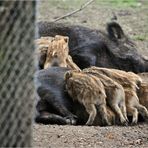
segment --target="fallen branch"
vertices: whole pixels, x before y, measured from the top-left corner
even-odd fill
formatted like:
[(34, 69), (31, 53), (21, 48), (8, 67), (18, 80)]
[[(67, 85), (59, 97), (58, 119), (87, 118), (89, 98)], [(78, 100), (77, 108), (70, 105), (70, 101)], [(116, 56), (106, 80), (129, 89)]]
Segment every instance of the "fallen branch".
[(63, 16), (59, 17), (52, 22), (54, 22), (58, 21), (72, 15), (82, 10), (86, 7), (95, 0), (91, 0), (86, 3), (83, 4), (83, 6), (82, 4), (80, 8), (73, 11)]

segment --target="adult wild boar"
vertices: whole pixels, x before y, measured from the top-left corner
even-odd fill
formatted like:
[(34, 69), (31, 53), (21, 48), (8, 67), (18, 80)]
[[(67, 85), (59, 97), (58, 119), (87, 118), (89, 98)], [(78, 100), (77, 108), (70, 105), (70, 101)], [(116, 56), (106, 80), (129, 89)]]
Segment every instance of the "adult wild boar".
[(70, 26), (65, 24), (45, 22), (39, 22), (38, 24), (39, 32), (39, 36), (50, 36), (61, 35), (68, 36), (69, 38), (69, 44), (70, 54), (72, 57), (75, 63), (82, 69), (87, 67), (94, 66), (113, 68), (119, 69), (127, 71), (132, 71), (136, 73), (145, 72), (143, 71), (148, 71), (148, 60), (145, 59), (138, 53), (136, 45), (124, 34), (124, 32), (119, 24), (115, 22), (108, 23), (106, 29), (106, 33), (99, 30), (91, 29), (86, 27), (80, 26)]
[(68, 95), (64, 90), (64, 75), (66, 71), (70, 70), (70, 69), (62, 67), (51, 67), (46, 69), (40, 70), (36, 72), (34, 77), (36, 89), (39, 99), (39, 100), (36, 107), (38, 112), (38, 114), (35, 119), (37, 123), (38, 122), (46, 124), (50, 123), (50, 124), (54, 123), (55, 124), (75, 124), (76, 122), (76, 116), (71, 113), (70, 110), (72, 107), (72, 100), (71, 102)]

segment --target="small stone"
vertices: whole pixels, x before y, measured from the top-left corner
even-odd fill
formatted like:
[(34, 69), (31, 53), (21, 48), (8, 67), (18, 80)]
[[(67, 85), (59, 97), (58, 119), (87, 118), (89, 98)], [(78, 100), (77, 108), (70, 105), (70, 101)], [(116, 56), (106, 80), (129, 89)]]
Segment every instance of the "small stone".
[(138, 139), (134, 142), (139, 145), (140, 144), (142, 143), (142, 139)]

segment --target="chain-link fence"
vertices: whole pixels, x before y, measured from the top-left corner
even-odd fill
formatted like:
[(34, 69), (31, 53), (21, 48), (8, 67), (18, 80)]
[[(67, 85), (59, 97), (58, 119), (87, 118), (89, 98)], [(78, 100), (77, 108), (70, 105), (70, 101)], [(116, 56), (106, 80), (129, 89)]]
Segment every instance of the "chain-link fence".
[(26, 146), (31, 146), (31, 136), (33, 112), (33, 104), (34, 94), (33, 83), (34, 63), (33, 59), (34, 53), (34, 47), (35, 25), (35, 1), (29, 1), (21, 0), (23, 1), (15, 0), (12, 1), (4, 0), (0, 2), (0, 147), (11, 147), (15, 146), (19, 147)]

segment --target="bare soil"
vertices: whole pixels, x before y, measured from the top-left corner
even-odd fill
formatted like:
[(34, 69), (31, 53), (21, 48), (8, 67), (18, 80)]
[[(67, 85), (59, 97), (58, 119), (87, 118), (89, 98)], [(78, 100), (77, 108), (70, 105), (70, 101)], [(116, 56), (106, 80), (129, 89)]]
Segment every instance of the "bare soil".
[(91, 126), (92, 127), (82, 126), (71, 126), (65, 125), (67, 126), (49, 125), (34, 125), (33, 140), (33, 146), (38, 147), (57, 147), (61, 148), (70, 147), (68, 148), (77, 147), (85, 147), (90, 148), (94, 147), (99, 148), (116, 148), (120, 147), (131, 148), (139, 148), (139, 147), (143, 148), (147, 148), (148, 146), (148, 128), (147, 124), (140, 124), (136, 126), (121, 127), (119, 126), (102, 127), (96, 126), (97, 127)]
[[(86, 147), (116, 148), (120, 147), (131, 148), (148, 148), (148, 125), (145, 123), (141, 123), (135, 126), (129, 126), (125, 127), (121, 126), (99, 127), (99, 126), (94, 127), (94, 126), (89, 127), (85, 126), (73, 126), (65, 125), (67, 126), (49, 125), (43, 125), (33, 124), (33, 147), (57, 147), (61, 148), (70, 147)], [(148, 56), (148, 0), (142, 0), (134, 7), (127, 6), (127, 7), (123, 6), (118, 7), (107, 3), (102, 3), (102, 1), (97, 0), (97, 2), (90, 5), (86, 8), (80, 12), (72, 16), (58, 22), (62, 22), (72, 24), (77, 24), (93, 28), (101, 29), (105, 30), (105, 25), (113, 16), (113, 12), (117, 17), (118, 21), (123, 28), (126, 34), (134, 40), (137, 44), (139, 52), (145, 56)], [(61, 0), (59, 3), (59, 0), (50, 0), (48, 1), (43, 1), (39, 3), (39, 12), (37, 17), (38, 21), (42, 20), (51, 21), (58, 17), (63, 15), (76, 9), (79, 8), (80, 4), (79, 5), (71, 4), (72, 0)]]

